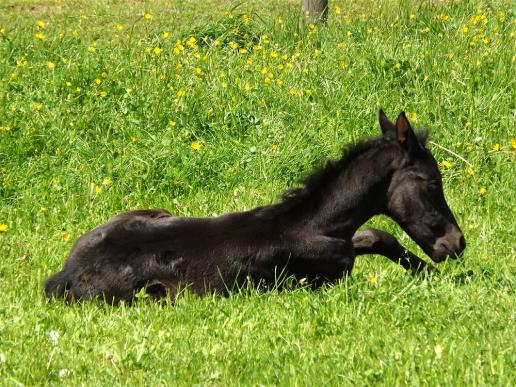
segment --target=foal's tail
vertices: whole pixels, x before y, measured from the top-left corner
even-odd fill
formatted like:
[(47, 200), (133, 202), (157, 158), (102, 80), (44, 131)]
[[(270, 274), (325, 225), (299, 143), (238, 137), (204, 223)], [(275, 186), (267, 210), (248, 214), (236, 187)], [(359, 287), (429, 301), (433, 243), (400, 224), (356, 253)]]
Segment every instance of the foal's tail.
[(46, 295), (49, 299), (56, 298), (63, 298), (70, 287), (69, 284), (69, 280), (67, 275), (64, 271), (60, 271), (49, 277), (46, 281), (44, 286)]

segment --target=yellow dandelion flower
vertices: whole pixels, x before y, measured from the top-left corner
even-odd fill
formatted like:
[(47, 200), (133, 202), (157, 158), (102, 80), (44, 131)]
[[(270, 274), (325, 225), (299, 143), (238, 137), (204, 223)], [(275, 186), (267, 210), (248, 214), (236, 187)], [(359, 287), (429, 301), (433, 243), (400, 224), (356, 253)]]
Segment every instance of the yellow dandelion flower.
[(137, 137), (133, 136), (131, 136), (131, 143), (135, 144), (135, 142), (136, 144), (138, 140)]
[(238, 48), (238, 44), (236, 42), (232, 41), (229, 43), (229, 47), (232, 49), (236, 49)]
[(241, 48), (239, 51), (240, 54), (247, 54), (248, 52), (249, 51), (245, 48)]
[(335, 9), (335, 13), (336, 15), (340, 15), (341, 13), (341, 8), (338, 6), (336, 6)]
[(75, 38), (76, 38), (80, 35), (79, 34), (77, 30), (73, 30), (72, 32), (72, 36)]
[(409, 16), (409, 20), (415, 20), (416, 19), (416, 15), (414, 14), (410, 14)]
[(96, 47), (94, 46), (90, 46), (87, 48), (88, 52), (92, 53), (96, 52)]
[(516, 138), (511, 138), (510, 141), (511, 147), (514, 149), (516, 149)]
[(105, 71), (104, 70), (101, 74), (102, 79), (103, 78), (107, 78), (108, 77), (108, 73)]
[(46, 64), (47, 68), (52, 70), (53, 69), (55, 68), (55, 63), (51, 62), (52, 61), (47, 61)]
[(401, 69), (401, 64), (400, 63), (396, 63), (394, 66), (395, 69), (397, 70)]
[(377, 284), (378, 282), (378, 280), (376, 276), (369, 276), (368, 281), (369, 283), (373, 284)]
[(162, 35), (164, 39), (168, 39), (169, 37), (169, 32), (164, 32)]
[(191, 37), (186, 41), (187, 45), (191, 48), (196, 48), (196, 41), (197, 41), (195, 37), (191, 36), (193, 37)]
[(468, 121), (468, 122), (465, 123), (464, 126), (465, 129), (470, 129), (472, 127), (472, 123)]
[(45, 34), (41, 33), (37, 33), (34, 35), (36, 39), (40, 40), (44, 40), (46, 36)]
[(36, 22), (37, 27), (41, 28), (45, 28), (46, 24), (44, 21), (39, 20), (39, 21)]
[(441, 163), (441, 164), (444, 168), (448, 169), (452, 168), (453, 164), (446, 160), (442, 160)]
[(475, 167), (471, 166), (469, 167), (468, 167), (466, 171), (468, 175), (473, 176), (474, 176), (475, 172), (474, 168)]
[(244, 87), (245, 91), (246, 91), (248, 92), (253, 90), (253, 88), (250, 84), (246, 84)]
[(435, 344), (434, 351), (435, 353), (437, 358), (440, 359), (442, 356), (444, 348), (443, 347), (441, 344), (437, 344), (436, 346)]
[(492, 147), (493, 152), (498, 152), (500, 149), (500, 145), (501, 144), (497, 143), (493, 146), (493, 149)]
[(186, 91), (183, 89), (179, 89), (181, 90), (178, 90), (176, 94), (178, 98), (179, 97), (183, 97), (186, 96)]
[(193, 142), (192, 142), (190, 146), (192, 150), (197, 151), (199, 151), (203, 146), (203, 144), (199, 141), (195, 141)]
[(145, 20), (149, 21), (152, 20), (153, 16), (151, 13), (145, 12), (144, 12), (143, 16)]
[(423, 34), (424, 33), (429, 33), (430, 32), (430, 28), (428, 26), (422, 29)]
[(466, 26), (462, 28), (462, 33), (464, 33), (464, 34), (468, 33), (469, 30), (468, 27), (466, 27)]
[(103, 185), (106, 186), (111, 186), (112, 184), (112, 180), (110, 178), (106, 177), (105, 177), (102, 182)]
[(118, 23), (117, 23), (115, 27), (117, 31), (121, 31), (125, 28), (124, 27), (122, 24)]
[(168, 125), (171, 127), (175, 127), (177, 124), (177, 122), (173, 120), (169, 120)]
[(11, 128), (8, 126), (0, 126), (0, 132), (7, 132), (11, 131)]
[(156, 56), (158, 56), (162, 53), (162, 49), (159, 47), (155, 47), (153, 50), (153, 54)]
[(60, 237), (61, 240), (63, 241), (67, 241), (71, 238), (70, 237), (69, 233), (65, 232), (61, 232)]
[(9, 229), (8, 225), (6, 224), (2, 224), (4, 223), (0, 224), (0, 233), (4, 233), (8, 231)]
[(43, 108), (43, 104), (38, 102), (39, 103), (35, 103), (34, 105), (34, 109), (37, 111), (39, 111)]
[(283, 26), (284, 22), (282, 18), (279, 18), (276, 22), (277, 25), (279, 26)]
[(353, 34), (351, 31), (347, 31), (346, 36), (349, 38), (351, 38)]
[(102, 82), (102, 80), (98, 78), (96, 78), (94, 82), (96, 85), (100, 85)]
[(479, 195), (482, 197), (486, 195), (487, 193), (487, 189), (485, 187), (481, 187), (479, 190)]
[(13, 81), (17, 79), (18, 77), (18, 73), (11, 73), (10, 76), (10, 80), (14, 80)]

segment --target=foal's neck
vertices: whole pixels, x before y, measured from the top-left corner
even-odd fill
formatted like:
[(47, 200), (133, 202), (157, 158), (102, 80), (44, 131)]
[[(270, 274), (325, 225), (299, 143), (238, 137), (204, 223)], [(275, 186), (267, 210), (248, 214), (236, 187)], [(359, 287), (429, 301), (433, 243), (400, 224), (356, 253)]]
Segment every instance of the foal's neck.
[(343, 165), (336, 178), (316, 190), (305, 198), (305, 202), (298, 208), (305, 209), (305, 219), (298, 218), (298, 225), (305, 229), (309, 229), (328, 236), (345, 237), (353, 235), (360, 226), (373, 216), (385, 212), (387, 191), (392, 174), (396, 166), (397, 150), (388, 144), (382, 144), (364, 150)]

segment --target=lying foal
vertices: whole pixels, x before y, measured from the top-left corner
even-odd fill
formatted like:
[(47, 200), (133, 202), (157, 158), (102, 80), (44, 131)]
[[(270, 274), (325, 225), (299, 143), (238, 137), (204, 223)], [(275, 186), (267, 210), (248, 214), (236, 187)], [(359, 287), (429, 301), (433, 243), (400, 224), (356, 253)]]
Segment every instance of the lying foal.
[(80, 237), (73, 247), (62, 270), (45, 281), (46, 296), (74, 299), (104, 298), (107, 302), (130, 301), (142, 287), (155, 297), (175, 296), (180, 288), (188, 287), (197, 294), (212, 292), (223, 294), (235, 286), (240, 286), (249, 279), (255, 282), (273, 286), (279, 273), (300, 279), (305, 278), (316, 286), (337, 280), (352, 271), (356, 255), (380, 254), (410, 270), (419, 270), (425, 265), (424, 261), (404, 249), (391, 234), (371, 228), (357, 233), (358, 228), (374, 215), (384, 214), (393, 218), (435, 262), (459, 255), (465, 247), (464, 237), (444, 198), (441, 178), (436, 161), (425, 147), (425, 140), (415, 135), (403, 112), (393, 124), (380, 109), (379, 118), (382, 136), (358, 144), (348, 149), (340, 160), (330, 163), (309, 177), (302, 188), (288, 192), (280, 203), (212, 218), (175, 217), (165, 210), (155, 209), (126, 212)]

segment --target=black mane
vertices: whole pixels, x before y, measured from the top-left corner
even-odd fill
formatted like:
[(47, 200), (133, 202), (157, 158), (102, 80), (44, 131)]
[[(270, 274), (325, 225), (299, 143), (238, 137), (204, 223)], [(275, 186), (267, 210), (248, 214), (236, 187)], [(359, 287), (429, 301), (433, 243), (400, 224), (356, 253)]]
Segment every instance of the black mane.
[[(283, 210), (289, 210), (301, 203), (308, 202), (311, 197), (315, 198), (323, 188), (327, 188), (331, 182), (335, 181), (343, 170), (355, 160), (359, 156), (365, 153), (372, 148), (377, 148), (387, 144), (391, 141), (382, 136), (379, 136), (366, 139), (343, 148), (340, 158), (335, 160), (328, 160), (320, 167), (300, 180), (299, 179), (300, 187), (290, 188), (283, 192), (279, 205), (272, 207), (277, 210), (279, 206)], [(428, 136), (426, 131), (421, 131), (416, 134), (419, 144), (424, 148), (426, 144)]]

